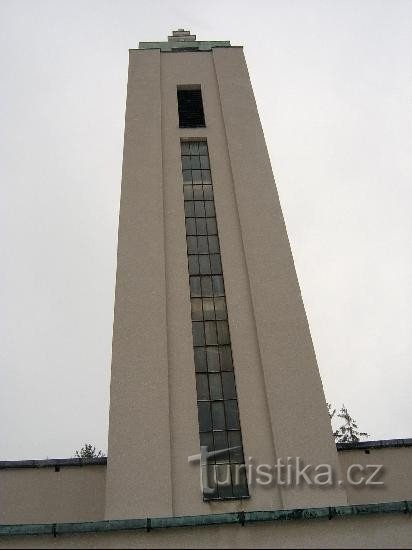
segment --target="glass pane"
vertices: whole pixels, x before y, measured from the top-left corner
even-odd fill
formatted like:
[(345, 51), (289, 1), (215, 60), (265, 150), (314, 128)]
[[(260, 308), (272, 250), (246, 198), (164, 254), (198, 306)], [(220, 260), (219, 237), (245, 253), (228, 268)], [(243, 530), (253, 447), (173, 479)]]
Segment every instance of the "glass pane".
[(213, 193), (213, 189), (211, 185), (203, 185), (203, 192), (204, 200), (213, 200), (214, 198)]
[(195, 255), (189, 255), (188, 258), (189, 275), (198, 275), (199, 273), (199, 259), (198, 261), (199, 256)]
[(205, 344), (204, 327), (202, 322), (192, 322), (193, 346), (204, 346)]
[(193, 188), (193, 199), (196, 200), (203, 200), (203, 190), (201, 185), (194, 185)]
[(192, 201), (185, 201), (184, 205), (185, 213), (185, 217), (195, 217), (195, 210), (194, 205), (196, 204)]
[(212, 417), (213, 429), (217, 430), (221, 429), (224, 430), (225, 428), (225, 419), (223, 402), (221, 401), (211, 402)]
[(217, 342), (216, 322), (210, 321), (206, 322), (205, 323), (205, 331), (206, 345), (217, 345), (218, 341)]
[(198, 253), (201, 254), (208, 254), (209, 250), (208, 249), (208, 240), (206, 236), (199, 236), (198, 239), (197, 243), (198, 245)]
[(221, 377), (220, 373), (212, 373), (207, 376), (209, 376), (210, 394), (210, 399), (213, 400), (218, 400), (223, 399), (221, 379)]
[(228, 445), (230, 448), (230, 461), (232, 462), (243, 463), (244, 461), (242, 442), (241, 438), (240, 431), (228, 431)]
[(192, 174), (191, 174), (193, 182), (193, 184), (198, 185), (200, 185), (202, 182), (201, 175), (201, 171), (199, 170), (192, 170)]
[(199, 143), (197, 142), (190, 142), (190, 154), (193, 155), (199, 155)]
[(219, 346), (219, 350), (221, 369), (225, 371), (228, 371), (233, 370), (233, 363), (232, 358), (231, 347), (229, 346)]
[[(207, 466), (207, 476), (204, 478), (202, 478), (203, 490), (203, 496), (205, 500), (216, 498), (220, 495), (218, 494), (217, 481), (216, 483), (217, 476), (215, 470), (215, 466), (212, 464)], [(207, 484), (207, 487), (204, 485)]]
[(205, 202), (205, 213), (206, 217), (215, 217), (216, 213), (215, 215), (214, 201), (210, 201), (210, 200)]
[(196, 374), (197, 399), (200, 400), (209, 400), (208, 376), (207, 374)]
[(214, 295), (217, 296), (224, 296), (224, 290), (223, 277), (219, 275), (217, 275), (212, 277), (213, 279), (213, 287)]
[(190, 285), (191, 297), (200, 297), (201, 295), (201, 288), (200, 277), (194, 276), (195, 277), (190, 277)]
[(231, 479), (231, 469), (230, 464), (217, 464), (216, 467), (217, 476), (217, 480), (219, 495), (222, 498), (228, 498), (233, 496), (233, 493)]
[(199, 427), (199, 431), (208, 432), (212, 430), (211, 418), (210, 409), (210, 403), (206, 402), (198, 402), (198, 413)]
[[(233, 497), (233, 488), (232, 484), (228, 485), (222, 485), (218, 486), (219, 500), (230, 499), (234, 498)], [(230, 467), (229, 463), (228, 465), (224, 466), (228, 468)]]
[(194, 236), (188, 236), (186, 240), (187, 240), (187, 248), (188, 254), (196, 254), (197, 252), (197, 238)]
[[(214, 450), (214, 445), (213, 436), (212, 432), (208, 432), (204, 433), (200, 433), (200, 446), (207, 447), (208, 452), (210, 452)], [(209, 459), (209, 461), (213, 461), (213, 459)]]
[(229, 329), (227, 321), (219, 321), (215, 324), (217, 324), (218, 339), (218, 343), (222, 345), (229, 344), (230, 340)]
[[(202, 168), (201, 167), (200, 162), (200, 160), (198, 156), (191, 156), (190, 159), (190, 164), (189, 166), (184, 166), (184, 168), (188, 167), (192, 166), (191, 167), (193, 170)], [(182, 159), (185, 158), (189, 158), (187, 157), (182, 157)]]
[(207, 370), (206, 355), (206, 349), (204, 348), (199, 347), (194, 349), (194, 353), (195, 369), (196, 372), (204, 372)]
[(204, 320), (215, 320), (215, 316), (213, 298), (204, 298), (203, 301), (203, 316)]
[(215, 235), (217, 234), (217, 230), (216, 219), (214, 218), (207, 218), (206, 222), (207, 224), (207, 229), (208, 235)]
[(219, 493), (222, 486), (230, 486), (231, 484), (231, 472), (230, 465), (226, 463), (222, 463), (224, 464), (218, 464), (215, 469), (216, 473), (216, 480), (218, 484), (219, 488)]
[(240, 429), (238, 409), (237, 400), (231, 400), (229, 401), (225, 401), (225, 410), (226, 414), (227, 428), (230, 429), (238, 430)]
[(202, 201), (197, 201), (194, 203), (195, 207), (195, 211), (194, 209), (195, 215), (195, 217), (205, 217), (205, 209), (204, 202)]
[(217, 236), (210, 236), (208, 237), (209, 247), (209, 251), (211, 254), (214, 253), (219, 253), (220, 251), (219, 245), (219, 241)]
[(185, 185), (184, 188), (184, 199), (187, 200), (193, 200), (193, 189), (191, 185)]
[(212, 280), (210, 276), (205, 276), (201, 277), (201, 283), (202, 297), (208, 297), (213, 296)]
[[(196, 225), (195, 218), (186, 218), (185, 223), (186, 221), (186, 234), (189, 235), (196, 235)], [(214, 237), (209, 237), (212, 238)]]
[(236, 399), (237, 397), (235, 383), (234, 375), (233, 372), (222, 372), (222, 377), (223, 389), (224, 399)]
[(199, 154), (202, 155), (207, 155), (208, 153), (208, 151), (207, 142), (199, 142)]
[(208, 347), (207, 349), (206, 347), (207, 361), (207, 367), (209, 372), (219, 372), (220, 369), (219, 356), (218, 348), (214, 347)]
[[(190, 169), (191, 167), (191, 158), (187, 156), (182, 156), (182, 168), (183, 170)], [(200, 160), (199, 162), (199, 169), (200, 167)]]
[(191, 302), (191, 316), (192, 320), (201, 320), (203, 319), (202, 312), (202, 300), (200, 299), (195, 298), (194, 300), (192, 297)]
[(206, 219), (204, 218), (196, 218), (197, 235), (207, 235)]
[(213, 274), (221, 274), (222, 272), (222, 268), (221, 263), (220, 254), (214, 254), (210, 256), (211, 272)]
[(213, 218), (216, 216), (215, 209), (215, 205), (213, 201), (205, 201), (205, 214), (206, 218)]
[(192, 179), (191, 170), (183, 170), (183, 180), (184, 184), (190, 184), (192, 183)]
[(202, 155), (201, 157), (200, 155), (200, 165), (202, 169), (208, 169), (210, 168), (209, 164), (209, 160), (208, 156), (206, 156)]
[(247, 480), (246, 476), (245, 467), (236, 464), (231, 466), (232, 472), (233, 496), (238, 497), (245, 497), (249, 496)]
[[(188, 155), (190, 154), (190, 150), (189, 143), (187, 142), (181, 142), (181, 151), (182, 155)], [(204, 154), (202, 149), (202, 153), (200, 154)]]
[[(213, 432), (214, 442), (214, 449), (218, 451), (228, 449), (229, 445), (228, 446), (227, 432), (223, 431), (223, 432)], [(218, 462), (228, 461), (229, 457), (229, 453), (227, 450), (226, 452), (215, 455), (215, 460)]]
[(211, 179), (210, 170), (201, 170), (202, 178), (203, 183), (210, 183), (211, 181)]
[(206, 255), (199, 256), (199, 258), (200, 274), (205, 275), (211, 274), (210, 257), (207, 255)]
[(227, 319), (226, 302), (225, 298), (223, 297), (217, 297), (214, 299), (215, 305), (215, 311), (216, 319), (219, 320), (223, 320)]

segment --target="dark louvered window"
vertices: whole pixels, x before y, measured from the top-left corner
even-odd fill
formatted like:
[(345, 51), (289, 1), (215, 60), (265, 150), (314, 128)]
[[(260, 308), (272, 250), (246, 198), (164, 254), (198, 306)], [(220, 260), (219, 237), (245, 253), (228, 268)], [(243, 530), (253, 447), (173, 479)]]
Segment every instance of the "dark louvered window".
[(179, 128), (186, 128), (205, 127), (205, 122), (202, 98), (201, 89), (177, 89), (179, 119)]

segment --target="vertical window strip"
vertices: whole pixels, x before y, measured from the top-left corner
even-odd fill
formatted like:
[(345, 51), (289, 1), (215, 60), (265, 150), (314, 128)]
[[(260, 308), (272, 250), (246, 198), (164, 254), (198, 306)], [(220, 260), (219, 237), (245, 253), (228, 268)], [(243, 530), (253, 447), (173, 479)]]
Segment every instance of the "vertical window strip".
[(208, 460), (208, 485), (210, 490), (203, 494), (204, 500), (218, 500), (249, 497), (244, 458), (228, 318), (213, 189), (207, 142), (202, 141), (181, 142), (183, 186), (192, 322), (200, 443), (214, 453)]

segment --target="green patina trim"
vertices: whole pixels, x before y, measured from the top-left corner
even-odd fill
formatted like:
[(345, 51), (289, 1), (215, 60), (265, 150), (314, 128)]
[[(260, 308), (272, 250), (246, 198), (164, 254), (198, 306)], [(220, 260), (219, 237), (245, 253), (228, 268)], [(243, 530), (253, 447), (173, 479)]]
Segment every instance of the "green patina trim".
[(182, 50), (193, 49), (193, 51), (209, 51), (213, 48), (218, 47), (231, 47), (230, 41), (171, 41), (167, 42), (139, 42), (139, 49), (145, 50), (150, 49), (159, 49), (164, 52), (172, 52)]
[(270, 522), (282, 520), (302, 520), (326, 518), (330, 519), (342, 517), (392, 513), (412, 513), (412, 501), (400, 501), (372, 504), (331, 507), (295, 509), (287, 510), (260, 511), (190, 516), (105, 521), (82, 523), (34, 524), (8, 525), (0, 525), (0, 536), (57, 535), (69, 534), (96, 533), (141, 530), (150, 531), (154, 529), (209, 526), (213, 525), (242, 524), (264, 522)]

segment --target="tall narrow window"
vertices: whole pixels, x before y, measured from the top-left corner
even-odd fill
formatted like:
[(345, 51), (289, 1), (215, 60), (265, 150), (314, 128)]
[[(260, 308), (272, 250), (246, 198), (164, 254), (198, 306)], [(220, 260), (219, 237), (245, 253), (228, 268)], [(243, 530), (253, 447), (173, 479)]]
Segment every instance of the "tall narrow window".
[(228, 318), (213, 190), (207, 143), (203, 141), (181, 142), (182, 165), (190, 295), (191, 302), (194, 357), (196, 376), (200, 445), (208, 450), (207, 481), (203, 488), (204, 500), (215, 500), (245, 498), (249, 496), (244, 464), (243, 449)]
[(177, 92), (178, 103), (179, 123), (179, 128), (184, 128), (205, 127), (205, 121), (201, 89), (178, 89)]

